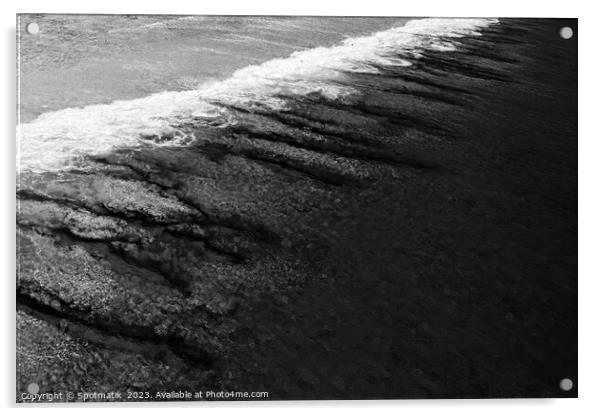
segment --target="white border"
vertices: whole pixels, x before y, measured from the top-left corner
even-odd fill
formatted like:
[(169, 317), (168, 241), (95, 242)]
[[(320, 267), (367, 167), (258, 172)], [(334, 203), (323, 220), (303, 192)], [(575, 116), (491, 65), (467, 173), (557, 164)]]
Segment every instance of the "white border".
[[(602, 275), (600, 271), (602, 196), (600, 192), (602, 143), (599, 125), (601, 102), (600, 13), (593, 1), (554, 1), (499, 0), (495, 2), (454, 0), (401, 2), (389, 0), (366, 0), (362, 2), (313, 0), (293, 2), (261, 0), (218, 0), (209, 2), (172, 0), (159, 2), (111, 0), (93, 1), (24, 0), (11, 4), (3, 3), (1, 7), (3, 58), (0, 65), (5, 93), (1, 113), (4, 120), (2, 193), (2, 250), (4, 311), (2, 315), (3, 335), (1, 344), (3, 363), (0, 389), (3, 405), (14, 408), (15, 350), (14, 315), (15, 181), (15, 14), (40, 12), (69, 13), (206, 14), (269, 14), (397, 16), (443, 16), (578, 17), (579, 21), (579, 204), (579, 244), (580, 248), (579, 277), (579, 399), (549, 400), (485, 400), (302, 402), (201, 403), (189, 404), (91, 404), (84, 411), (103, 415), (110, 406), (112, 411), (130, 411), (127, 407), (144, 407), (144, 411), (153, 414), (163, 414), (167, 407), (177, 407), (177, 412), (191, 410), (198, 414), (210, 413), (230, 414), (238, 410), (248, 415), (283, 414), (331, 413), (338, 410), (360, 415), (372, 410), (381, 413), (419, 412), (423, 414), (476, 415), (495, 415), (522, 414), (571, 415), (602, 414), (598, 393), (601, 383), (601, 314), (599, 297), (602, 292)], [(43, 412), (47, 414), (82, 413), (83, 407), (58, 404), (25, 408), (21, 412)]]

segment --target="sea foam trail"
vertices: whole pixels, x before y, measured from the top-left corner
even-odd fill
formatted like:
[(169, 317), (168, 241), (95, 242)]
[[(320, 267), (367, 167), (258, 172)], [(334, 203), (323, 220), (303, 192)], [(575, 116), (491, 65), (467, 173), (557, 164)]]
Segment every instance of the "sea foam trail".
[[(350, 38), (333, 47), (320, 47), (296, 52), (285, 58), (271, 60), (259, 65), (249, 66), (237, 71), (229, 79), (204, 85), (192, 91), (159, 93), (144, 98), (76, 108), (70, 108), (43, 114), (33, 121), (17, 127), (18, 152), (17, 161), (19, 171), (45, 171), (66, 169), (81, 165), (87, 155), (101, 155), (116, 148), (145, 146), (186, 145), (192, 138), (189, 132), (179, 126), (192, 122), (199, 123), (219, 117), (223, 118), (226, 124), (235, 122), (218, 103), (249, 105), (256, 103), (278, 110), (286, 106), (286, 101), (280, 97), (319, 94), (329, 99), (341, 99), (354, 93), (354, 88), (331, 82), (347, 77), (349, 72), (378, 73), (377, 66), (408, 66), (412, 63), (399, 57), (420, 58), (422, 50), (453, 51), (455, 38), (479, 34), (479, 29), (497, 23), (497, 19), (419, 19), (409, 21), (404, 25), (362, 37)], [(161, 137), (160, 141), (148, 140)]]

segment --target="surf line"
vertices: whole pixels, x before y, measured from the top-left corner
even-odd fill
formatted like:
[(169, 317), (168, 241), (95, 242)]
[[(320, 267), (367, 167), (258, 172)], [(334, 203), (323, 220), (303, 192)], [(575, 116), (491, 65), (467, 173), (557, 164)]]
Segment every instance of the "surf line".
[(206, 123), (220, 119), (225, 126), (235, 122), (235, 116), (218, 103), (240, 106), (248, 106), (258, 103), (275, 111), (286, 107), (286, 96), (300, 96), (319, 93), (327, 99), (338, 99), (355, 93), (353, 87), (334, 82), (348, 76), (348, 72), (371, 73), (378, 72), (377, 66), (411, 66), (410, 60), (401, 57), (420, 59), (422, 51), (455, 51), (454, 40), (467, 36), (479, 36), (479, 30), (497, 23), (497, 19), (415, 19), (393, 28), (366, 36), (349, 38), (334, 46), (297, 51), (285, 58), (272, 59), (261, 64), (248, 66), (237, 71), (228, 79), (201, 85), (195, 90), (158, 93), (142, 98), (61, 110), (45, 113), (33, 121), (17, 126), (17, 171), (57, 171), (85, 165), (86, 156), (100, 156), (118, 148), (135, 148), (143, 146), (186, 146), (194, 139), (192, 131), (181, 126)]

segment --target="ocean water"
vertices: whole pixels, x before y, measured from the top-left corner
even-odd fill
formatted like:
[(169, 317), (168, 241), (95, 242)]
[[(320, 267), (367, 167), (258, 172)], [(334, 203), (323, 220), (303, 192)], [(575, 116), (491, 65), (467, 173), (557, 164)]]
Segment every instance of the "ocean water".
[[(205, 82), (227, 79), (237, 69), (279, 57), (286, 57), (293, 52), (321, 46), (329, 46), (348, 37), (367, 34), (401, 24), (407, 19), (394, 18), (370, 19), (284, 17), (155, 16), (36, 15), (22, 15), (20, 19), (20, 38), (21, 120), (26, 123), (42, 113), (64, 108), (106, 103), (116, 100), (138, 98), (162, 91), (190, 90)], [(36, 21), (42, 30), (32, 37), (25, 32), (25, 24)]]
[[(498, 19), (21, 15), (19, 19), (19, 111), (17, 167), (17, 379), (20, 392), (36, 379), (42, 391), (160, 391), (183, 390), (268, 391), (271, 399), (362, 399), (514, 397), (575, 397), (578, 389), (559, 391), (560, 379), (577, 379), (577, 19)], [(24, 25), (33, 19), (41, 26), (39, 35), (26, 35)], [(558, 36), (561, 27), (572, 26), (575, 36), (568, 40)]]

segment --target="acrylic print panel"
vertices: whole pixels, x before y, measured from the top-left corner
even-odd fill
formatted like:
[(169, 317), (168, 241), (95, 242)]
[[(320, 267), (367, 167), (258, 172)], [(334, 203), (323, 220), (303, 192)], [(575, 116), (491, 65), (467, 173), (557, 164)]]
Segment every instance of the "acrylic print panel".
[(576, 19), (264, 17), (113, 15), (18, 15), (17, 354), (17, 402), (78, 401), (485, 398), (502, 397), (577, 397), (577, 23)]

